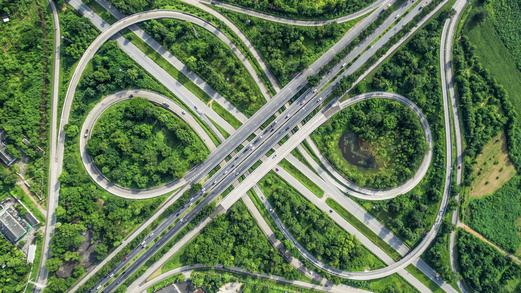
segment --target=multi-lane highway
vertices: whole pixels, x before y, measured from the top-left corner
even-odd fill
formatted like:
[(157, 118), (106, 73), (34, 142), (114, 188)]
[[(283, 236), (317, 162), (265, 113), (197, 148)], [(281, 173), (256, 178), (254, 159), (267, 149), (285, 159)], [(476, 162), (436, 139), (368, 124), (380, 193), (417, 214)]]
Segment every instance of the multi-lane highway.
[[(300, 108), (297, 112), (300, 112), (296, 115), (290, 111), (286, 116), (287, 117), (291, 116), (293, 117), (289, 120), (294, 122), (293, 123), (284, 123), (284, 125), (294, 125), (302, 120), (314, 107), (309, 107), (309, 112), (305, 111), (304, 112), (305, 106)], [(279, 141), (292, 127), (290, 129), (290, 126), (284, 126), (287, 128), (281, 132), (281, 131), (277, 131), (276, 134), (272, 135), (272, 139), (276, 139), (276, 141)], [(306, 104), (316, 101), (317, 97), (319, 102), (325, 94), (326, 96), (331, 92), (332, 86), (330, 86), (324, 90), (320, 96), (319, 98), (318, 95), (314, 97), (315, 100), (306, 102)], [(244, 162), (244, 159), (241, 163), (241, 167), (238, 167), (229, 174), (233, 174), (237, 176), (236, 174), (241, 174), (248, 167), (242, 167), (242, 162)], [(228, 185), (237, 179), (232, 177), (235, 177), (230, 175), (230, 176), (226, 177), (223, 181), (220, 182), (226, 181), (230, 181), (231, 180), (226, 186), (230, 186)], [(224, 170), (223, 175), (227, 175), (228, 171), (225, 166)], [(220, 187), (215, 190), (220, 193), (223, 189)], [(252, 165), (256, 160), (254, 162), (251, 158), (247, 161), (250, 161)], [(266, 152), (270, 149), (268, 148), (269, 149), (264, 149), (262, 154)], [(392, 35), (387, 34), (387, 39), (389, 39)], [(253, 149), (251, 148), (246, 148), (246, 152), (249, 149), (253, 151)], [(408, 9), (406, 4), (402, 8)], [(270, 144), (264, 144), (263, 142), (262, 146), (267, 146)], [(286, 111), (292, 110), (290, 106)], [(366, 58), (370, 57), (369, 54), (364, 54), (368, 57)], [(272, 125), (277, 125), (274, 121)], [(305, 96), (300, 98), (303, 99), (307, 97)], [(244, 126), (237, 130), (240, 131)], [(260, 148), (259, 149), (254, 153), (258, 153)], [(217, 180), (213, 181), (217, 183)], [(382, 38), (380, 40), (384, 39), (386, 38)], [(274, 100), (276, 99), (272, 99), (272, 101)], [(282, 128), (278, 128), (279, 130)], [(253, 156), (249, 156), (247, 157), (251, 157)], [(240, 152), (239, 155), (237, 156), (240, 156)], [(212, 180), (209, 181), (212, 182)], [(251, 118), (250, 121), (252, 120)], [(248, 165), (247, 163), (246, 166)], [(219, 186), (221, 185), (220, 183)], [(220, 191), (218, 190), (221, 189)]]
[[(136, 269), (183, 227), (201, 210), (204, 205), (210, 202), (236, 180), (238, 176), (246, 171), (318, 106), (322, 100), (330, 94), (336, 83), (332, 83), (318, 94), (311, 90), (307, 91), (254, 140), (250, 146), (245, 148), (207, 182), (205, 188), (212, 189), (209, 195), (186, 216), (184, 220), (176, 225), (150, 249), (126, 270)], [(323, 65), (327, 64), (338, 52), (344, 48), (366, 27), (376, 19), (382, 8), (379, 8), (353, 28), (336, 44), (306, 70), (298, 76), (283, 89), (218, 148), (210, 155), (209, 160), (188, 173), (186, 177), (188, 182), (197, 181), (201, 179), (239, 145), (265, 121), (292, 97), (294, 93), (306, 83), (307, 76), (317, 73)], [(64, 142), (63, 126), (67, 123), (73, 96), (81, 74), (87, 63), (98, 48), (110, 37), (123, 28), (134, 23), (150, 19), (170, 17), (172, 11), (151, 11), (137, 14), (126, 18), (116, 23), (99, 36), (88, 49), (80, 61), (75, 71), (66, 96), (60, 129), (60, 144)], [(358, 54), (363, 53), (341, 76), (349, 75), (362, 65), (398, 31), (392, 30), (385, 34), (372, 46), (368, 48), (370, 41), (374, 39), (390, 26), (394, 21), (393, 17), (408, 10), (415, 2), (408, 2), (397, 9), (394, 14), (385, 21), (368, 40), (354, 50), (322, 80), (318, 88), (324, 85), (342, 69), (341, 63), (350, 63)], [(295, 140), (293, 136), (250, 176), (237, 187), (238, 191), (227, 196), (220, 206), (225, 211), (235, 201), (234, 196), (252, 182), (256, 182), (263, 171), (281, 159), (293, 149), (298, 140), (302, 139), (329, 117), (331, 113), (322, 111), (306, 124), (298, 133), (303, 135)], [(404, 17), (400, 21), (395, 27), (399, 29), (417, 14), (414, 9)], [(58, 145), (58, 164), (63, 160), (60, 156), (60, 145)], [(123, 278), (112, 283), (114, 289)], [(373, 272), (367, 272), (368, 276)], [(187, 104), (192, 105), (190, 100)], [(376, 278), (372, 276), (367, 279)]]

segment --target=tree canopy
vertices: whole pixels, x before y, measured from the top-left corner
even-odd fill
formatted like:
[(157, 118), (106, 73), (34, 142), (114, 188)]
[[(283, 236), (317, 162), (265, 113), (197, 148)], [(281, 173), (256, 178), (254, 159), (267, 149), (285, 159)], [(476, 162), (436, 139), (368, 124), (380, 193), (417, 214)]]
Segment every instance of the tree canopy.
[(202, 141), (186, 123), (162, 107), (155, 106), (146, 99), (134, 98), (129, 101), (119, 103), (103, 113), (96, 123), (92, 134), (87, 146), (87, 151), (94, 159), (96, 166), (110, 181), (129, 188), (149, 188), (182, 177), (184, 173), (207, 158), (209, 152)]

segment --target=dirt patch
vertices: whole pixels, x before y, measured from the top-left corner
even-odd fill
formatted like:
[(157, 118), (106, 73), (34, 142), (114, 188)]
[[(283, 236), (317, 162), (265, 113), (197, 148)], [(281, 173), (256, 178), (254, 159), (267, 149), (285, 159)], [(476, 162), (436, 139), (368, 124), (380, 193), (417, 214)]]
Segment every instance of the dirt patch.
[(477, 158), (477, 164), (474, 165), (474, 173), (476, 176), (471, 185), (469, 195), (473, 197), (478, 197), (492, 193), (502, 187), (507, 182), (517, 173), (508, 155), (507, 141), (504, 132), (502, 132), (486, 144), (482, 152)]
[(219, 289), (218, 293), (232, 293), (241, 292), (240, 288), (241, 290), (242, 283), (228, 283)]
[(63, 279), (71, 277), (74, 270), (74, 267), (78, 265), (78, 262), (76, 261), (71, 261), (69, 262), (64, 262), (64, 264), (60, 266), (58, 270), (56, 272), (56, 277), (60, 279)]
[(93, 238), (93, 233), (91, 229), (88, 229), (83, 237), (84, 237), (84, 240), (78, 249), (79, 255), (82, 259), (81, 264), (84, 268), (87, 268), (97, 261), (97, 255), (94, 250), (96, 246), (100, 243), (100, 239), (93, 242), (94, 236)]

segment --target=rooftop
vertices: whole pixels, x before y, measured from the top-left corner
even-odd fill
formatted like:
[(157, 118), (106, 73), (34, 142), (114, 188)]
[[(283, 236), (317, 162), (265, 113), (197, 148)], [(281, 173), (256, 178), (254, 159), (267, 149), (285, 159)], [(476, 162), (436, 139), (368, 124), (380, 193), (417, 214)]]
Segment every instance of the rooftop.
[(6, 134), (4, 130), (0, 130), (0, 159), (8, 166), (16, 160), (16, 158), (7, 152), (4, 142), (6, 135)]
[(11, 207), (0, 210), (0, 233), (10, 241), (14, 243), (24, 236), (25, 234), (30, 228), (19, 216), (18, 218), (17, 212)]

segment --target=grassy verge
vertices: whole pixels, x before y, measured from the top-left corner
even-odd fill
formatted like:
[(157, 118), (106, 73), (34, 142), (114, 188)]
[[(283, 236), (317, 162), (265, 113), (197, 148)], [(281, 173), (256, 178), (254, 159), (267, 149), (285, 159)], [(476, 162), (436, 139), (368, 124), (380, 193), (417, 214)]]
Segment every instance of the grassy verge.
[(433, 281), (416, 267), (412, 264), (405, 268), (411, 274), (422, 283), (428, 287), (433, 293), (441, 293), (446, 292)]
[(307, 177), (299, 170), (288, 161), (284, 159), (278, 164), (281, 166), (289, 173), (316, 195), (320, 198), (322, 198), (324, 194), (324, 191), (319, 187), (311, 180)]
[(45, 225), (45, 218), (44, 216), (37, 207), (31, 199), (25, 193), (20, 186), (15, 186), (11, 191), (11, 195), (12, 195), (21, 201), (40, 222), (40, 225), (43, 226)]
[(207, 104), (211, 99), (211, 98), (204, 90), (200, 88), (187, 77), (171, 64), (157, 52), (136, 35), (132, 32), (128, 32), (123, 35), (131, 41), (135, 45), (144, 53), (162, 68), (189, 90), (196, 96)]
[(220, 116), (225, 120), (233, 127), (237, 129), (243, 124), (237, 118), (221, 106), (221, 105), (214, 101), (212, 101), (211, 106), (212, 109)]

